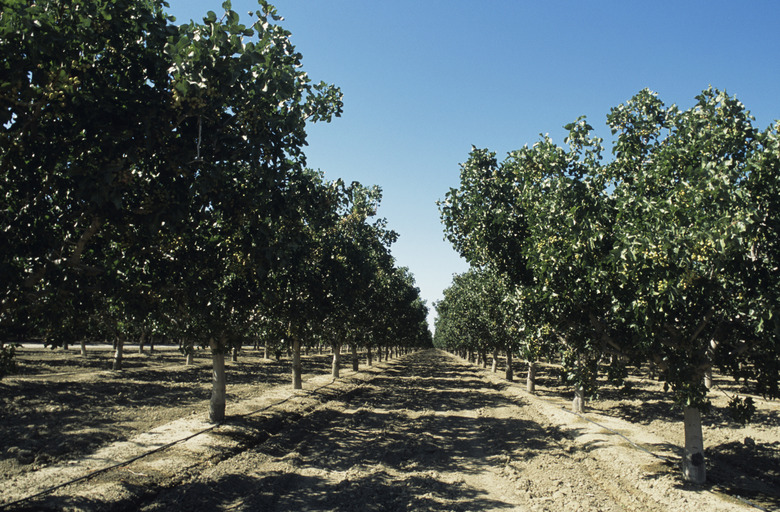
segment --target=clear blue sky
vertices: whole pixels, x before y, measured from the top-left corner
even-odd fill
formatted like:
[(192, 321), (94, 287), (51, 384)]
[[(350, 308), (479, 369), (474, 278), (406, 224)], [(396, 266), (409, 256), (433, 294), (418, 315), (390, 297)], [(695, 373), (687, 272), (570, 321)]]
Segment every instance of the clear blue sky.
[[(634, 1), (408, 0), (272, 0), (303, 59), (303, 68), (313, 80), (336, 84), (344, 91), (344, 115), (330, 123), (309, 126), (308, 166), (323, 171), (327, 177), (381, 186), (385, 195), (379, 212), (401, 236), (391, 250), (400, 266), (409, 266), (431, 310), (454, 275), (469, 268), (444, 239), (436, 201), (459, 182), (459, 164), (465, 161), (472, 145), (496, 151), (500, 160), (510, 151), (535, 142), (541, 133), (549, 133), (557, 143), (563, 144), (563, 125), (585, 114), (600, 136), (608, 139), (605, 117), (610, 110), (646, 87), (657, 92), (666, 105), (691, 106), (697, 93), (711, 85), (738, 97), (755, 116), (757, 126), (764, 128), (780, 118), (780, 1)], [(222, 0), (169, 0), (171, 13), (181, 22), (202, 18), (209, 9), (221, 13)], [(249, 11), (258, 9), (255, 0), (233, 0), (233, 9), (250, 25)]]

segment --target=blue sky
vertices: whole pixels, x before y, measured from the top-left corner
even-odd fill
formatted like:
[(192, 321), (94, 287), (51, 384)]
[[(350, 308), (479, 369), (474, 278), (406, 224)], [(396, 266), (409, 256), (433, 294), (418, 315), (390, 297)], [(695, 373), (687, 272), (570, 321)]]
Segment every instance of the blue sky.
[[(492, 149), (501, 160), (509, 151), (537, 141), (540, 134), (549, 133), (556, 142), (563, 145), (564, 125), (585, 114), (600, 137), (610, 138), (604, 120), (609, 111), (646, 87), (657, 92), (666, 105), (691, 106), (697, 93), (711, 85), (738, 97), (754, 115), (760, 129), (780, 118), (780, 2), (774, 0), (738, 1), (528, 1), (490, 0), (482, 2), (459, 0), (276, 0), (275, 5), (311, 79), (339, 85), (344, 94), (344, 115), (329, 124), (309, 125), (308, 167), (322, 170), (328, 178), (381, 186), (384, 197), (379, 213), (401, 237), (391, 250), (399, 265), (410, 267), (431, 310), (454, 275), (469, 268), (444, 239), (436, 202), (459, 183), (459, 164), (465, 161), (472, 145)], [(169, 0), (171, 13), (181, 22), (202, 18), (209, 9), (221, 13), (222, 0)], [(233, 0), (233, 9), (250, 25), (249, 11), (258, 9), (255, 0)]]

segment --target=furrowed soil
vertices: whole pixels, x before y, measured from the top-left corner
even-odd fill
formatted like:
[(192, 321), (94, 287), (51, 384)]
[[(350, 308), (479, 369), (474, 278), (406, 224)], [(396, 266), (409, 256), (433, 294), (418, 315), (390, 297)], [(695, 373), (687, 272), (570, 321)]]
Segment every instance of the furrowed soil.
[(264, 360), (250, 350), (228, 368), (228, 421), (216, 427), (205, 422), (211, 370), (203, 357), (196, 366), (182, 366), (180, 354), (170, 351), (151, 356), (129, 355), (123, 372), (104, 371), (108, 358), (94, 354), (85, 360), (74, 354), (21, 350), (21, 374), (0, 382), (3, 415), (0, 419), (0, 508), (15, 510), (331, 510), (338, 511), (421, 510), (640, 511), (733, 510), (780, 509), (780, 424), (777, 404), (756, 398), (758, 421), (744, 428), (730, 421), (724, 413), (725, 395), (739, 390), (723, 379), (713, 395), (714, 408), (704, 419), (710, 483), (702, 487), (681, 483), (678, 469), (682, 436), (682, 413), (672, 407), (658, 383), (641, 374), (631, 378), (631, 391), (605, 387), (581, 417), (567, 412), (569, 395), (552, 365), (541, 367), (536, 394), (452, 355), (431, 349), (365, 367), (360, 372), (344, 371), (336, 382), (328, 376), (329, 355), (304, 357), (304, 390), (289, 390), (289, 362)]

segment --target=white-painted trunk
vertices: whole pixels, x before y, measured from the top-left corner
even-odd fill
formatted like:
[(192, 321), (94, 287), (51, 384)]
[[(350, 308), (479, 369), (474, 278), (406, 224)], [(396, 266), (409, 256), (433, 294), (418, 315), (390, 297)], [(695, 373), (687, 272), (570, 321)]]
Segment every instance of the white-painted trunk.
[(212, 356), (212, 393), (209, 405), (209, 419), (211, 423), (219, 423), (223, 421), (225, 417), (226, 391), (226, 379), (224, 354), (213, 338), (210, 345)]
[(494, 347), (492, 355), (492, 372), (495, 373), (497, 372), (498, 362), (498, 349)]
[(113, 370), (122, 370), (124, 339), (120, 336), (116, 338), (116, 345), (112, 367)]
[(705, 387), (709, 390), (711, 390), (713, 386), (713, 372), (711, 367), (705, 371), (704, 378), (704, 383)]
[(535, 393), (535, 383), (537, 367), (536, 362), (530, 360), (528, 364), (528, 369), (526, 387), (528, 393)]
[(585, 400), (584, 393), (584, 388), (582, 384), (577, 384), (575, 387), (575, 395), (572, 404), (572, 411), (576, 413), (583, 413)]
[(710, 366), (705, 370), (704, 381), (704, 385), (708, 390), (712, 389), (713, 385), (713, 375), (712, 362), (715, 356), (715, 353), (718, 347), (718, 342), (714, 338), (710, 340), (709, 346), (706, 353)]
[(706, 468), (703, 444), (703, 438), (701, 420), (701, 415), (699, 409), (692, 407), (685, 407), (684, 412), (684, 453), (682, 465), (683, 477), (686, 481), (698, 484), (704, 484), (706, 481)]
[(85, 340), (81, 340), (80, 345), (80, 355), (83, 357), (87, 357), (86, 341)]
[(301, 353), (301, 345), (300, 341), (297, 337), (293, 339), (292, 348), (292, 385), (294, 390), (302, 389), (302, 376)]
[(194, 352), (193, 350), (189, 350), (186, 354), (185, 359), (185, 365), (191, 365), (193, 364), (194, 356)]
[(332, 377), (335, 379), (340, 377), (340, 345), (334, 345), (332, 351)]

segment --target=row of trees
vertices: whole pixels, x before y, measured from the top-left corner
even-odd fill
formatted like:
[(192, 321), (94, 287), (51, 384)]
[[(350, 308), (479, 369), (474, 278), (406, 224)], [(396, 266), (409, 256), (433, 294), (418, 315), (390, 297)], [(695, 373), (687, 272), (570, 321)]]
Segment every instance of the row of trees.
[[(261, 0), (252, 25), (244, 26), (227, 1), (221, 17), (210, 11), (201, 23), (174, 24), (162, 0), (40, 1), (5, 0), (0, 15), (0, 125), (0, 225), (4, 237), (0, 258), (0, 341), (42, 336), (53, 347), (90, 337), (123, 339), (157, 333), (211, 348), (215, 370), (210, 419), (220, 422), (225, 410), (224, 353), (253, 336), (288, 340), (299, 357), (301, 343), (325, 336), (341, 344), (431, 343), (425, 322), (426, 310), (408, 270), (396, 268), (388, 248), (397, 236), (375, 217), (381, 190), (325, 179), (305, 166), (306, 122), (329, 121), (343, 111), (339, 88), (309, 80), (273, 6)], [(13, 347), (1, 343), (3, 369), (9, 366)], [(294, 386), (300, 387), (300, 363), (293, 370)]]
[[(697, 96), (695, 106), (686, 110), (665, 106), (652, 91), (643, 90), (626, 103), (612, 109), (606, 119), (614, 137), (613, 157), (604, 164), (602, 140), (592, 135), (592, 128), (583, 117), (568, 126), (567, 148), (555, 145), (549, 137), (511, 153), (500, 163), (492, 152), (474, 148), (461, 170), (461, 187), (451, 190), (439, 205), (447, 237), (474, 268), (458, 278), (437, 308), (440, 314), (436, 332), (437, 344), (479, 343), (489, 339), (509, 353), (519, 352), (532, 361), (547, 348), (559, 352), (581, 400), (583, 391), (593, 384), (595, 362), (612, 355), (612, 374), (625, 374), (625, 364), (654, 363), (684, 411), (685, 433), (683, 472), (685, 479), (699, 483), (706, 479), (700, 413), (708, 408), (707, 387), (713, 367), (753, 384), (760, 395), (777, 397), (780, 365), (779, 274), (780, 123), (759, 131), (745, 107), (735, 98), (711, 88)], [(494, 293), (500, 287), (485, 282), (501, 282), (503, 297), (484, 298), (488, 315), (482, 317), (482, 326), (503, 333), (501, 338), (490, 332), (481, 340), (458, 340), (456, 322), (467, 321), (449, 313), (473, 288), (468, 281), (479, 281)], [(735, 407), (747, 404), (735, 399)]]

